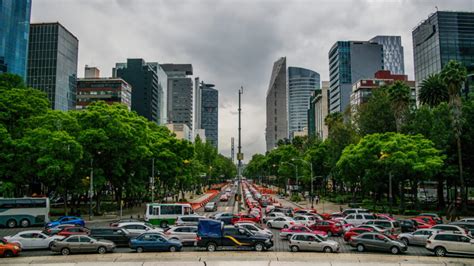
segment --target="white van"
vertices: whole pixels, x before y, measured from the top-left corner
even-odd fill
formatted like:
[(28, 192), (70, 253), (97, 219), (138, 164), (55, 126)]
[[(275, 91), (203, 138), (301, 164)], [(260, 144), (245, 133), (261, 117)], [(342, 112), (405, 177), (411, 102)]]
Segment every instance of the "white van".
[(368, 221), (373, 220), (375, 219), (374, 215), (367, 213), (353, 213), (355, 214), (350, 214), (345, 217), (344, 220), (345, 221), (350, 224), (352, 224), (357, 227)]

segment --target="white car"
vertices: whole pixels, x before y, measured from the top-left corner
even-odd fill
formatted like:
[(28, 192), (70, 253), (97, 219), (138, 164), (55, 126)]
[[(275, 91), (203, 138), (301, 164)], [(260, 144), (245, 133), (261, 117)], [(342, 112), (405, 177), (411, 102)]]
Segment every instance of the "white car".
[(148, 232), (159, 233), (163, 233), (163, 229), (155, 227), (152, 225), (148, 223), (142, 222), (126, 222), (122, 223), (118, 223), (117, 227), (125, 229), (129, 232), (131, 236), (137, 236), (143, 233)]
[(474, 223), (474, 218), (463, 218), (462, 220), (461, 218), (458, 222), (473, 223)]
[(425, 246), (429, 251), (434, 252), (435, 255), (440, 256), (445, 256), (450, 253), (455, 254), (461, 254), (474, 255), (474, 240), (470, 236), (464, 235), (458, 233), (454, 233), (440, 232), (441, 233), (434, 234), (427, 240)]
[(271, 237), (273, 237), (273, 233), (268, 229), (260, 227), (258, 224), (250, 222), (237, 222), (235, 225), (246, 229), (255, 234), (265, 235)]
[(350, 214), (345, 217), (344, 220), (348, 223), (355, 225), (353, 226), (358, 226), (370, 220), (374, 220), (375, 218), (372, 214), (364, 213), (359, 213), (357, 214), (353, 213), (355, 214)]
[(286, 217), (283, 213), (277, 212), (273, 213), (271, 213), (267, 215), (263, 218), (263, 222), (265, 223), (269, 223), (268, 222), (280, 217)]
[(316, 218), (314, 216), (304, 215), (301, 215), (293, 217), (293, 221), (294, 219), (296, 223), (300, 225), (309, 226), (315, 223), (316, 222)]
[(366, 209), (358, 208), (355, 208), (351, 209), (345, 209), (342, 213), (346, 216), (350, 214), (358, 214), (363, 213), (367, 214), (368, 212), (368, 210)]
[(279, 217), (268, 222), (267, 223), (267, 227), (272, 228), (279, 228), (277, 229), (287, 228), (291, 227), (291, 226), (296, 224), (296, 223), (291, 217), (287, 217), (285, 216), (283, 217)]
[(39, 230), (32, 230), (20, 232), (13, 236), (5, 236), (4, 239), (11, 243), (15, 243), (19, 244), (21, 248), (25, 250), (30, 249), (46, 249), (50, 248), (54, 240), (59, 240), (64, 238), (64, 236), (59, 236), (55, 235), (49, 236), (45, 234)]
[[(456, 225), (446, 224), (439, 224), (431, 227), (431, 229), (440, 231), (453, 233), (468, 234), (469, 231), (461, 227)], [(474, 249), (474, 246), (473, 247)]]
[(197, 236), (197, 232), (198, 230), (197, 226), (179, 226), (175, 227), (172, 227), (164, 233), (169, 239), (173, 239), (181, 241), (184, 244), (194, 244), (196, 240)]

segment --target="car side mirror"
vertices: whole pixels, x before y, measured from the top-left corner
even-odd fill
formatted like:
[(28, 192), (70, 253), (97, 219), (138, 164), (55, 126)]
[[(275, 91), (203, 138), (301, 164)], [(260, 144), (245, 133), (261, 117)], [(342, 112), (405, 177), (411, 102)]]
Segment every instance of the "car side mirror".
[(389, 240), (388, 239), (384, 239), (384, 242), (388, 242)]
[(145, 231), (149, 231), (151, 229), (149, 228), (145, 228)]
[(474, 239), (471, 239), (470, 242), (472, 244), (474, 244)]

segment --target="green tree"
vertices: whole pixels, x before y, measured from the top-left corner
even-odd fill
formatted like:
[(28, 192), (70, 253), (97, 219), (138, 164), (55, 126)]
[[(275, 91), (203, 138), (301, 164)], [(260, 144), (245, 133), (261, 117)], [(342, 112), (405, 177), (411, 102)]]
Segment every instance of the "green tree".
[(396, 82), (388, 87), (388, 95), (391, 103), (391, 107), (394, 113), (397, 132), (401, 132), (401, 129), (408, 111), (410, 103), (410, 88), (406, 84), (401, 81), (394, 81)]
[(367, 102), (357, 107), (357, 112), (355, 113), (354, 120), (358, 132), (363, 136), (368, 134), (379, 133), (392, 132), (396, 131), (396, 125), (394, 111), (390, 108), (386, 108), (391, 105), (391, 103), (386, 85), (372, 91), (372, 93)]
[(457, 144), (458, 161), (459, 169), (459, 176), (461, 191), (462, 203), (462, 207), (464, 211), (467, 203), (467, 194), (465, 188), (465, 184), (463, 174), (462, 152), (461, 145), (462, 123), (461, 119), (462, 113), (461, 89), (467, 77), (467, 71), (465, 67), (460, 63), (452, 60), (444, 67), (441, 73), (441, 78), (446, 85), (448, 89), (449, 99), (449, 104), (451, 108), (452, 122), (452, 127)]
[(425, 104), (431, 107), (434, 107), (438, 105), (443, 102), (448, 102), (449, 99), (448, 90), (445, 84), (441, 78), (439, 74), (434, 74), (429, 76), (424, 80), (422, 81), (419, 92), (418, 98), (421, 104)]

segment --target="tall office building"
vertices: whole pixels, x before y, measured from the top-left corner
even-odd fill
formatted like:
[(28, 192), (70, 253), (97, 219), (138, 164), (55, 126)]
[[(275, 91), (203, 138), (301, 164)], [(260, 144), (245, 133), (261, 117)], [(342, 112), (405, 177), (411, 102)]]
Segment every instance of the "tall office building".
[(325, 119), (328, 114), (328, 103), (329, 81), (322, 81), (322, 85), (320, 90), (316, 90), (313, 94), (310, 99), (310, 103), (308, 111), (308, 133), (310, 137), (316, 137), (325, 140), (328, 136), (328, 128), (325, 123)]
[(374, 42), (383, 45), (383, 52), (384, 70), (389, 70), (393, 74), (399, 74), (403, 75), (405, 73), (404, 68), (404, 49), (402, 45), (400, 36), (376, 36), (369, 40), (369, 42)]
[(421, 82), (432, 74), (440, 73), (443, 67), (451, 60), (455, 60), (463, 64), (467, 67), (469, 73), (474, 75), (474, 12), (437, 11), (429, 16), (426, 20), (422, 21), (412, 32), (414, 57), (414, 66), (416, 86), (418, 90)]
[(218, 94), (219, 96), (218, 90), (215, 89), (213, 84), (208, 84), (201, 82), (200, 90), (201, 92), (201, 122), (200, 129), (205, 129), (205, 134), (206, 142), (210, 142), (217, 150), (218, 148)]
[(294, 137), (294, 133), (303, 131), (307, 126), (308, 121), (307, 114), (310, 98), (314, 91), (320, 89), (320, 77), (319, 73), (308, 69), (296, 67), (288, 67), (288, 113), (289, 133), (290, 137)]
[(384, 68), (383, 55), (383, 45), (371, 42), (359, 41), (337, 41), (332, 47), (329, 52), (329, 65), (330, 79), (329, 102), (329, 113), (340, 112), (345, 112), (350, 104), (350, 97), (352, 90), (352, 84), (360, 79), (372, 77), (375, 72)]
[(188, 76), (193, 74), (192, 64), (161, 64), (168, 77), (167, 97), (167, 113), (168, 123), (175, 124), (186, 124), (190, 130), (192, 129), (193, 121), (193, 80)]
[(78, 39), (62, 25), (57, 22), (53, 23), (39, 23), (30, 25), (30, 33), (28, 57), (27, 80), (28, 86), (41, 90), (47, 93), (53, 109), (66, 111), (67, 110), (75, 109), (76, 105), (77, 67), (78, 57)]
[(31, 4), (31, 0), (0, 0), (0, 73), (7, 72), (19, 75), (23, 77), (26, 81), (27, 66), (28, 46), (30, 24)]
[(155, 122), (160, 125), (166, 125), (166, 104), (167, 76), (165, 72), (159, 64), (155, 62), (147, 63), (142, 59), (127, 59), (127, 63), (117, 63), (113, 71), (113, 77), (120, 77), (132, 86), (132, 100), (131, 109), (140, 115), (145, 117), (149, 120)]
[(274, 63), (266, 98), (266, 131), (265, 135), (266, 141), (266, 149), (269, 151), (276, 147), (278, 140), (288, 138), (288, 127), (287, 94), (287, 78), (286, 57), (282, 57)]

